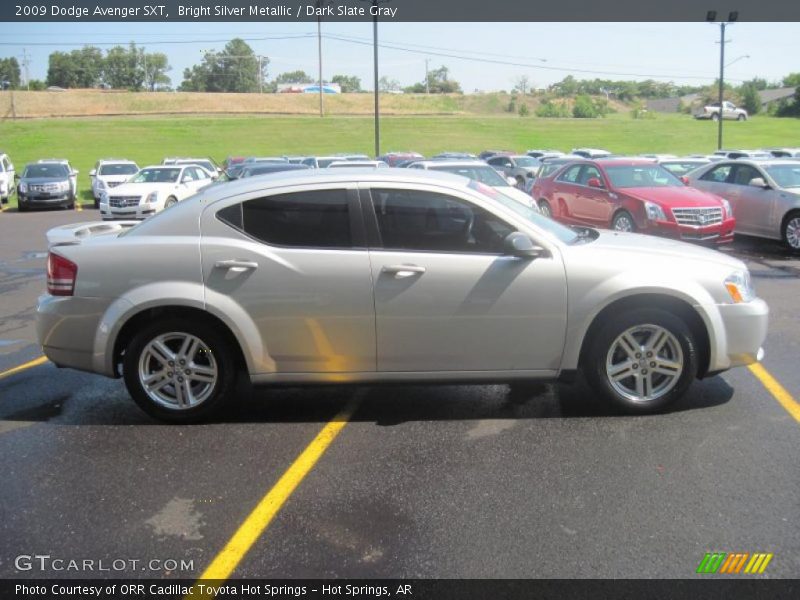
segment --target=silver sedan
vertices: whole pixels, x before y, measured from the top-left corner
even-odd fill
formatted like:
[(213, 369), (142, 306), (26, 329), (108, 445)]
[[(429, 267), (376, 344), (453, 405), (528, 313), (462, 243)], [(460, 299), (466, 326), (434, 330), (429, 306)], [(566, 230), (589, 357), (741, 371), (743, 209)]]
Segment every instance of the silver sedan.
[(790, 250), (800, 251), (800, 162), (793, 160), (748, 160), (738, 159), (718, 162), (696, 170), (687, 175), (692, 186), (722, 196), (730, 202), (736, 221), (735, 232), (744, 234), (783, 241)]
[(745, 264), (721, 253), (678, 242), (621, 232), (568, 229), (478, 182), (447, 174), (406, 169), (291, 172), (255, 177), (211, 187), (142, 223), (68, 225), (49, 232), (48, 293), (38, 298), (37, 331), (46, 355), (56, 364), (124, 379), (132, 398), (149, 414), (174, 423), (208, 419), (232, 400), (237, 373), (244, 370), (255, 384), (418, 382), (517, 382), (572, 379), (581, 368), (598, 396), (634, 414), (659, 411), (683, 395), (693, 379), (761, 360), (769, 309), (754, 293)]

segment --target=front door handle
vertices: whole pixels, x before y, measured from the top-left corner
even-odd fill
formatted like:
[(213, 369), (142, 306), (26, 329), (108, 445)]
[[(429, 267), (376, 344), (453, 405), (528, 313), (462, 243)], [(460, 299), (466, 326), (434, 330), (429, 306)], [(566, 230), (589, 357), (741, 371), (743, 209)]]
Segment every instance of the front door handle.
[(258, 263), (253, 261), (232, 259), (228, 260), (220, 260), (215, 263), (215, 268), (226, 269), (235, 273), (240, 273), (249, 270), (253, 270), (258, 268)]
[(382, 273), (391, 274), (395, 276), (395, 278), (405, 278), (413, 276), (417, 274), (422, 274), (426, 272), (426, 268), (422, 266), (405, 264), (399, 265), (382, 266)]

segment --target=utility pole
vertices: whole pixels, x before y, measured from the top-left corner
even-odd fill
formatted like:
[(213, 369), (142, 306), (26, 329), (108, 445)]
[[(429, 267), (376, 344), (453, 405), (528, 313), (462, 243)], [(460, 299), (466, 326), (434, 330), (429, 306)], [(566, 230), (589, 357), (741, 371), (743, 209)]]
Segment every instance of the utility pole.
[[(379, 95), (379, 79), (378, 56), (378, 18), (376, 9), (373, 21), (374, 53), (374, 102), (375, 156), (376, 158), (380, 156), (380, 118)], [(377, 8), (378, 0), (373, 0), (373, 6)]]
[(318, 44), (318, 65), (319, 69), (318, 76), (319, 98), (319, 115), (321, 119), (324, 116), (323, 109), (323, 87), (322, 64), (321, 19), (320, 12), (321, 0), (317, 0), (316, 6), (317, 4)]
[(26, 48), (23, 48), (22, 61), (22, 65), (25, 79), (26, 89), (30, 90), (29, 83), (30, 80), (29, 75), (29, 67), (30, 61), (27, 54)]
[(429, 95), (429, 70), (428, 66), (430, 59), (426, 58), (425, 61), (425, 93)]
[[(720, 62), (719, 81), (718, 100), (719, 104), (718, 121), (718, 141), (717, 139), (718, 150), (722, 150), (723, 140), (723, 130), (724, 112), (723, 108), (724, 96), (724, 58), (725, 44), (731, 40), (725, 40), (725, 32), (727, 24), (734, 24), (738, 19), (738, 11), (733, 11), (729, 13), (727, 21), (723, 20), (720, 23)], [(708, 11), (706, 17), (706, 21), (712, 23), (716, 22), (716, 11)]]

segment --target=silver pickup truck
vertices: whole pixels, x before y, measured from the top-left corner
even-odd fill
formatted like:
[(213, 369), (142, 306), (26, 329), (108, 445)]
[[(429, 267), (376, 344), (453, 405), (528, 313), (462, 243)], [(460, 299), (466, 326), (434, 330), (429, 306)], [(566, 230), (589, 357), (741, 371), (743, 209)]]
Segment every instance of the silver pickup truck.
[[(729, 101), (724, 101), (722, 108), (722, 119), (744, 121), (748, 119), (748, 114), (745, 109), (739, 108)], [(720, 117), (720, 107), (718, 102), (703, 107), (702, 111), (695, 114), (694, 117), (697, 119), (709, 119), (714, 121), (718, 121)]]

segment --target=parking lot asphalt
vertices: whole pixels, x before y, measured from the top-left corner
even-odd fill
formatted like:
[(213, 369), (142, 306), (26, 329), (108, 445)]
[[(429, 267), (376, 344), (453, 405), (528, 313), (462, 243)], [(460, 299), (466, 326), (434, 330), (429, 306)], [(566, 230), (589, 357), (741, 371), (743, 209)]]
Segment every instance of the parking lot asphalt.
[[(565, 577), (692, 577), (706, 551), (775, 553), (763, 577), (796, 577), (800, 571), (800, 472), (797, 467), (798, 422), (749, 369), (738, 369), (694, 384), (686, 398), (665, 415), (622, 417), (597, 406), (587, 385), (546, 385), (513, 395), (506, 386), (415, 386), (256, 390), (221, 422), (187, 427), (166, 426), (150, 420), (132, 403), (121, 382), (33, 362), (42, 355), (35, 342), (33, 305), (44, 287), (45, 230), (58, 224), (96, 219), (96, 211), (0, 214), (0, 373), (23, 366), (0, 380), (0, 577), (199, 577), (319, 432), (348, 404), (356, 410), (314, 465), (307, 466), (272, 521), (251, 526), (254, 541), (232, 564), (232, 577)], [(800, 370), (798, 365), (800, 262), (774, 243), (742, 238), (727, 250), (749, 263), (759, 295), (771, 305), (771, 319), (764, 366), (789, 395), (800, 399)], [(36, 554), (65, 559), (142, 561), (109, 571), (20, 570), (15, 557)], [(159, 567), (170, 559), (185, 565), (165, 570)]]

